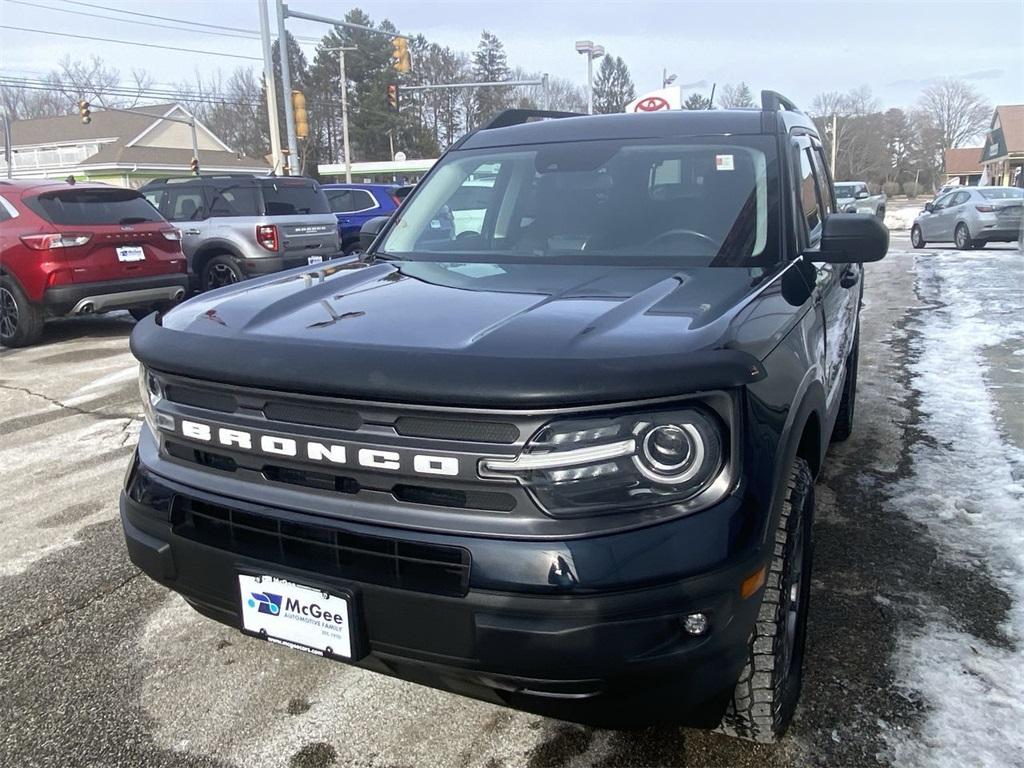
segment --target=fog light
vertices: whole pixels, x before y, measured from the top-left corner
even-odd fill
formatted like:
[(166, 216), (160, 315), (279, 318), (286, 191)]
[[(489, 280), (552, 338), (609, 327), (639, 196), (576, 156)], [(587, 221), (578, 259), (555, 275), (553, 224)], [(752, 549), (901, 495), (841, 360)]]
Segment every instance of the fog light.
[(709, 624), (707, 614), (699, 613), (695, 613), (686, 616), (684, 620), (684, 628), (687, 633), (694, 636), (700, 636), (707, 632)]

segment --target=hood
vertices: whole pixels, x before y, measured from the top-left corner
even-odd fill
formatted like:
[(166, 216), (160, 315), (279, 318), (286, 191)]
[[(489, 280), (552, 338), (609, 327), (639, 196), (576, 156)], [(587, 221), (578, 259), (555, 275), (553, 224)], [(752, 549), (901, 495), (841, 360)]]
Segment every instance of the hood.
[[(261, 386), (376, 399), (476, 403), (512, 397), (516, 403), (603, 401), (674, 394), (709, 384), (710, 361), (731, 359), (731, 372), (749, 383), (754, 358), (721, 349), (731, 318), (757, 280), (758, 271), (734, 268), (669, 269), (641, 267), (409, 262), (349, 262), (315, 270), (293, 270), (199, 296), (164, 315), (161, 326), (140, 323), (132, 348), (140, 359), (160, 369), (198, 377)], [(692, 372), (690, 382), (678, 376), (683, 368)]]

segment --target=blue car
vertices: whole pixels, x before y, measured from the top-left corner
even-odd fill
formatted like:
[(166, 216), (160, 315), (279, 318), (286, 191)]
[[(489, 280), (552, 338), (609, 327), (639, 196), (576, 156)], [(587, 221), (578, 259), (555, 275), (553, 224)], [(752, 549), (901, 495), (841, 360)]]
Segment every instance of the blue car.
[(358, 247), (360, 229), (365, 222), (374, 217), (390, 215), (400, 204), (400, 199), (395, 193), (399, 186), (394, 184), (338, 184), (322, 184), (332, 212), (336, 214), (343, 252), (349, 253)]

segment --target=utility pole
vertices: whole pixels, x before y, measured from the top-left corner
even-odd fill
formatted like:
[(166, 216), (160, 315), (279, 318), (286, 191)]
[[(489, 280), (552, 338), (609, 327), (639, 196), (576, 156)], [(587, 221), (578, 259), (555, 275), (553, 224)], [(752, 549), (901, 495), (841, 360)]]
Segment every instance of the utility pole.
[(272, 56), (272, 47), (269, 20), (269, 11), (268, 0), (258, 0), (260, 23), (260, 29), (263, 53), (264, 75), (267, 103), (273, 174), (282, 173), (282, 160), (281, 143), (278, 119), (277, 95)]
[(343, 136), (343, 150), (345, 158), (345, 183), (351, 183), (351, 158), (349, 138), (348, 106), (347, 95), (347, 81), (345, 65), (345, 51), (356, 51), (357, 47), (340, 47), (338, 48), (329, 48), (324, 50), (338, 52), (341, 83), (342, 132)]
[(6, 174), (8, 179), (12, 178), (13, 151), (12, 146), (12, 138), (10, 124), (10, 117), (6, 113), (3, 118), (4, 132), (4, 153), (6, 165)]
[(833, 112), (832, 119), (832, 128), (831, 155), (830, 159), (831, 165), (830, 169), (833, 180), (836, 178), (835, 175), (838, 137), (837, 132), (837, 116), (836, 112)]
[(290, 96), (292, 89), (290, 76), (287, 37), (285, 22), (286, 7), (282, 0), (276, 0), (276, 7), (278, 26), (278, 37), (282, 82), (282, 93), (284, 97), (284, 103), (289, 152), (288, 162), (285, 167), (286, 174), (290, 174), (292, 167), (298, 168), (299, 156), (293, 109)]

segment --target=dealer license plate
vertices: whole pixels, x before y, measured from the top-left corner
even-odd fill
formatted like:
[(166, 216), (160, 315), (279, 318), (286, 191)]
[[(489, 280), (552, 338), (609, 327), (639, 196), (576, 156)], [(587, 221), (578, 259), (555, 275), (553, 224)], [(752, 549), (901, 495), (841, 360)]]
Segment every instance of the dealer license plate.
[(142, 246), (124, 246), (116, 248), (117, 257), (120, 262), (133, 262), (145, 260), (145, 254)]
[(319, 264), (323, 262), (323, 255), (314, 255), (308, 257), (308, 264), (310, 265)]
[(306, 586), (275, 577), (238, 574), (244, 630), (258, 634), (271, 641), (322, 655), (352, 658), (352, 650), (349, 603), (345, 597), (330, 594), (320, 589)]

